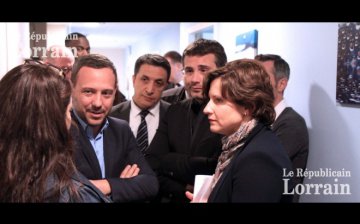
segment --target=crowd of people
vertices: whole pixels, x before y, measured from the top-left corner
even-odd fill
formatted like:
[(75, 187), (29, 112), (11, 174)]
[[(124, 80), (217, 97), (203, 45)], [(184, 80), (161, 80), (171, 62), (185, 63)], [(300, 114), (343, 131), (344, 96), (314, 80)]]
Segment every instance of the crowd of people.
[[(128, 101), (119, 90), (117, 72), (113, 62), (103, 55), (90, 54), (90, 44), (85, 35), (78, 33), (71, 33), (66, 37), (65, 46), (57, 45), (49, 47), (45, 58), (41, 60), (28, 59), (22, 64), (9, 71), (0, 81), (0, 114), (0, 202), (162, 202), (185, 203), (193, 201), (195, 175), (209, 175), (211, 182), (206, 188), (201, 202), (298, 202), (299, 196), (284, 195), (283, 170), (305, 169), (309, 147), (307, 127), (303, 118), (285, 102), (284, 93), (290, 74), (290, 67), (284, 59), (277, 55), (259, 55), (252, 59), (241, 59), (228, 62), (224, 47), (216, 40), (199, 39), (188, 45), (181, 55), (175, 51), (169, 51), (162, 56), (157, 54), (145, 54), (136, 59), (132, 79), (134, 94)], [(285, 189), (290, 189), (304, 180), (295, 176)]]

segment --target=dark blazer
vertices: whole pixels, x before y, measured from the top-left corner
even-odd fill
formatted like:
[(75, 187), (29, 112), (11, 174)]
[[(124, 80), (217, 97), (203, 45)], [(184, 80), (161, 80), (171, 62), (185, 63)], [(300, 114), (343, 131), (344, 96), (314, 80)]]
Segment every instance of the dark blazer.
[[(308, 130), (305, 121), (302, 116), (293, 109), (291, 107), (287, 107), (279, 116), (275, 121), (272, 126), (273, 130), (280, 140), (292, 162), (293, 171), (296, 174), (298, 168), (304, 170), (306, 167), (309, 149), (309, 141)], [(294, 179), (295, 184), (303, 183), (303, 177), (299, 177), (295, 174)], [(294, 202), (297, 202), (299, 199), (299, 195), (295, 195)]]
[[(113, 107), (111, 111), (110, 116), (125, 120), (128, 122), (129, 122), (130, 111), (131, 107), (131, 101), (125, 101), (127, 102), (123, 102)], [(170, 104), (162, 100), (160, 100), (160, 117), (159, 122), (164, 117), (167, 110), (170, 105)]]
[[(275, 135), (270, 129), (259, 123), (251, 132), (243, 147), (243, 150), (239, 150), (225, 169), (222, 175), (215, 186), (208, 199), (208, 202), (291, 202), (293, 196), (289, 195), (283, 195), (284, 190), (283, 169), (288, 173), (291, 169), (291, 163), (283, 147)], [(290, 184), (288, 190), (292, 190), (292, 184)]]
[[(213, 174), (217, 163), (217, 159), (221, 152), (221, 135), (215, 134), (210, 132), (210, 126), (206, 115), (203, 114), (204, 103), (201, 108), (199, 114), (194, 121), (191, 108), (192, 99), (188, 99), (171, 105), (168, 110), (156, 133), (156, 134), (149, 147), (146, 157), (150, 165), (158, 174), (160, 185), (160, 192), (164, 197), (169, 197), (171, 201), (187, 201), (185, 194), (186, 186), (193, 185), (196, 174)], [(194, 127), (191, 126), (194, 122)]]
[(183, 100), (186, 99), (185, 89), (182, 85), (181, 87), (178, 87), (170, 89), (163, 91), (162, 96), (162, 100), (163, 100), (171, 104), (173, 104), (175, 103)]
[[(129, 126), (126, 122), (116, 118), (108, 117), (109, 125), (104, 131), (104, 149), (105, 171), (105, 177), (108, 181), (110, 185), (112, 193), (111, 192), (112, 199), (116, 202), (128, 202), (133, 201), (146, 200), (156, 195), (159, 187), (157, 179), (154, 173), (144, 158), (141, 152), (138, 150), (135, 138)], [(76, 145), (75, 160), (78, 170), (88, 178), (93, 180), (102, 179), (100, 166), (93, 148), (84, 130), (81, 126), (76, 117), (72, 113), (72, 117), (76, 125), (71, 128), (71, 132), (75, 141)], [(131, 164), (137, 164), (140, 169), (139, 175), (135, 177), (126, 179), (120, 178), (120, 174), (124, 170), (125, 166)]]
[[(290, 107), (287, 107), (279, 116), (272, 125), (272, 129), (279, 138), (290, 158), (294, 171), (298, 168), (305, 169), (307, 162), (309, 147), (309, 139), (307, 127), (305, 121), (302, 116)], [(304, 178), (298, 177), (294, 179), (295, 183), (302, 183)]]

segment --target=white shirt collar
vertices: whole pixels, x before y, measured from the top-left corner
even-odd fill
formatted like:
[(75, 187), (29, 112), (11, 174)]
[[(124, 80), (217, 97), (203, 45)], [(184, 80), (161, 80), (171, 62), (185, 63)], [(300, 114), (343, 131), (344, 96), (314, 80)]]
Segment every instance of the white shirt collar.
[[(131, 114), (135, 115), (136, 116), (140, 116), (140, 112), (143, 110), (141, 109), (134, 103), (133, 99), (131, 99), (131, 106), (132, 110)], [(160, 106), (160, 100), (155, 106), (147, 110), (149, 110), (149, 115), (155, 116), (153, 115), (155, 114), (159, 114)]]
[(283, 111), (284, 111), (286, 107), (288, 107), (287, 103), (286, 102), (284, 98), (283, 100), (278, 103), (275, 107), (274, 109), (275, 109), (276, 114), (275, 121), (279, 116)]
[[(149, 109), (149, 115), (147, 115), (145, 119), (147, 123), (148, 133), (148, 138), (149, 144), (150, 144), (156, 133), (157, 128), (158, 128), (160, 117), (160, 100), (155, 106)], [(141, 110), (131, 99), (131, 107), (129, 120), (129, 124), (132, 131), (135, 137), (137, 134), (138, 128), (141, 122), (141, 116), (140, 114)]]

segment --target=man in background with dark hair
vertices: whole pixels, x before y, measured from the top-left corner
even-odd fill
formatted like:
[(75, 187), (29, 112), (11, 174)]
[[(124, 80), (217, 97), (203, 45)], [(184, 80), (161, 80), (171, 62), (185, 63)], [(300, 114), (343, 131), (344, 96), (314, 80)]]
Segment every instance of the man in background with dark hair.
[(67, 35), (65, 39), (65, 46), (71, 49), (75, 57), (75, 58), (86, 55), (90, 54), (90, 45), (88, 40), (85, 35), (77, 32), (75, 32)]
[(184, 77), (185, 87), (190, 94), (192, 98), (172, 104), (169, 108), (158, 128), (156, 134), (145, 155), (152, 168), (157, 172), (160, 185), (160, 194), (158, 195), (162, 202), (188, 202), (184, 192), (188, 190), (192, 191), (195, 177), (198, 174), (204, 174), (211, 175), (214, 173), (218, 158), (221, 152), (221, 135), (210, 132), (208, 117), (202, 112), (207, 102), (203, 98), (203, 80), (209, 71), (225, 65), (227, 61), (227, 58), (223, 46), (218, 42), (213, 40), (200, 39), (190, 44), (184, 51), (183, 55)]
[[(141, 56), (136, 60), (135, 65), (133, 78), (134, 94), (131, 100), (117, 105), (112, 108), (110, 116), (125, 120), (128, 122), (135, 137), (137, 137), (138, 143), (140, 150), (144, 153), (151, 142), (154, 136), (161, 120), (164, 116), (170, 104), (161, 100), (161, 94), (165, 88), (169, 80), (171, 67), (167, 60), (160, 55), (154, 54), (146, 54)], [(141, 132), (141, 129), (145, 129), (145, 132)], [(147, 123), (143, 127), (143, 122)], [(143, 139), (141, 141), (142, 135), (144, 135)]]
[[(306, 167), (309, 149), (309, 139), (307, 127), (304, 118), (293, 109), (286, 104), (284, 97), (284, 92), (288, 82), (290, 74), (290, 68), (288, 63), (278, 55), (268, 54), (260, 54), (255, 57), (255, 59), (261, 62), (270, 77), (270, 81), (273, 87), (274, 95), (275, 99), (273, 105), (276, 113), (276, 117), (272, 127), (273, 130), (280, 140), (288, 154), (292, 163), (293, 170), (296, 174), (298, 169), (305, 170)], [(299, 184), (303, 182), (303, 178), (296, 175), (293, 178), (295, 185)], [(299, 198), (299, 195), (294, 195), (294, 202), (298, 202)]]

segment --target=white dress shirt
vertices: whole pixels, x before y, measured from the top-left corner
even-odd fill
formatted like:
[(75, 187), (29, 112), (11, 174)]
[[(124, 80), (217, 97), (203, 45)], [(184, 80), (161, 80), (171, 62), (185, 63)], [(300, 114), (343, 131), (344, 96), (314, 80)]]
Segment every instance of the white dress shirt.
[[(160, 100), (153, 108), (149, 109), (149, 113), (145, 118), (147, 124), (148, 134), (148, 138), (149, 146), (156, 133), (156, 131), (159, 125), (160, 113)], [(141, 122), (141, 118), (140, 113), (142, 111), (131, 99), (131, 106), (129, 118), (129, 124), (132, 131), (135, 137), (136, 137), (138, 129), (139, 126)]]

